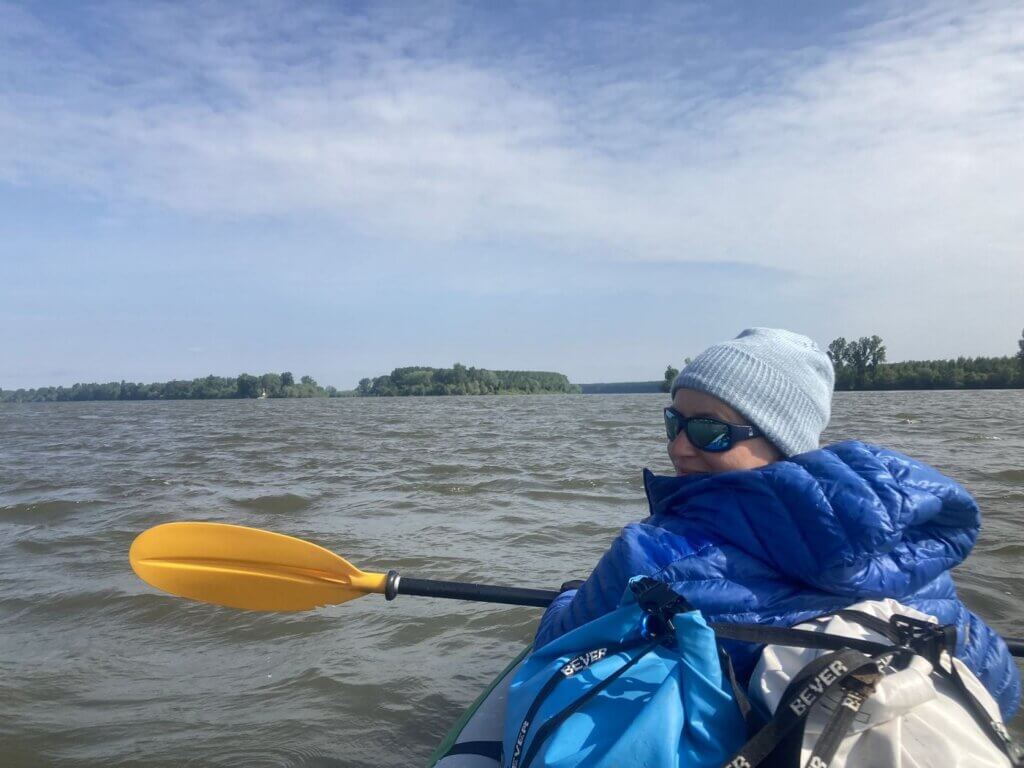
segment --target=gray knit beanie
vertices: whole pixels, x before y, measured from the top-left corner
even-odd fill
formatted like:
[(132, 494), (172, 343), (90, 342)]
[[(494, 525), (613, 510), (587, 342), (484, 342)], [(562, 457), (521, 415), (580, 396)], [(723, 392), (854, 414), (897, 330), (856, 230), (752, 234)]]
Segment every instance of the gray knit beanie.
[(671, 390), (672, 397), (680, 387), (705, 392), (725, 402), (739, 412), (785, 455), (789, 456), (817, 449), (820, 436), (829, 422), (834, 381), (834, 371), (831, 361), (809, 337), (781, 329), (752, 328), (742, 331), (735, 339), (709, 347), (683, 368), (674, 381)]

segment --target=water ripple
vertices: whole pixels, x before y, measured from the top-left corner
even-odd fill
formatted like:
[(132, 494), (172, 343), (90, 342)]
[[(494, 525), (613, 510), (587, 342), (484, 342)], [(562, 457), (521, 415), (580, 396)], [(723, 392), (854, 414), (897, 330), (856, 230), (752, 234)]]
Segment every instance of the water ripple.
[[(639, 469), (667, 471), (658, 395), (246, 402), (70, 403), (4, 406), (0, 510), (0, 740), (5, 766), (179, 765), (396, 767), (420, 764), (465, 706), (532, 636), (538, 610), (403, 597), (389, 603), (377, 595), (301, 615), (248, 613), (192, 603), (158, 593), (137, 580), (127, 566), (127, 550), (135, 533), (170, 520), (216, 520), (270, 528), (317, 542), (368, 570), (398, 569), (408, 576), (548, 588), (586, 575), (622, 526), (647, 514)], [(1024, 636), (1021, 515), (1024, 494), (1024, 392), (839, 393), (827, 440), (856, 438), (895, 448), (935, 465), (966, 485), (982, 505), (986, 523), (975, 553), (956, 573), (962, 595), (1002, 631)]]

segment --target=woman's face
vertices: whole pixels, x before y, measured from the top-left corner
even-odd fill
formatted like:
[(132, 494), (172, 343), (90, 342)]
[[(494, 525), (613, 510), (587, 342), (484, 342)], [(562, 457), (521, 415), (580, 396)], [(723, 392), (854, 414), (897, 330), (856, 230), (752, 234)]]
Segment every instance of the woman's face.
[[(761, 467), (784, 458), (768, 440), (762, 437), (739, 441), (729, 450), (722, 452), (708, 452), (697, 449), (688, 440), (684, 430), (668, 446), (668, 454), (678, 475), (710, 474)], [(748, 421), (726, 403), (706, 393), (680, 388), (673, 398), (673, 408), (686, 417), (709, 417), (737, 425), (749, 425)]]

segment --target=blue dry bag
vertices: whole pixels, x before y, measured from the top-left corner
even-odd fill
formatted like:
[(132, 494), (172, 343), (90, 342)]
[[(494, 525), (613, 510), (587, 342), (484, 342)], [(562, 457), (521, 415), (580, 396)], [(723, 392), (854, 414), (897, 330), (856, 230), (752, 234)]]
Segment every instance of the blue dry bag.
[(503, 743), (503, 768), (640, 768), (717, 768), (743, 744), (747, 730), (728, 680), (723, 677), (715, 635), (701, 616), (665, 584), (646, 577), (632, 579), (617, 610), (580, 627), (535, 651), (517, 672), (509, 691)]

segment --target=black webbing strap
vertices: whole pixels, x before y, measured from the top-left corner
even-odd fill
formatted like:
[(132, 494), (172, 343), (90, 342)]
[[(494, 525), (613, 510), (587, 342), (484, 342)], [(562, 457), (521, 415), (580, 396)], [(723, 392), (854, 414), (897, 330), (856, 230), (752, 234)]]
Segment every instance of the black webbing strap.
[(1024, 755), (1019, 745), (1012, 740), (1003, 723), (991, 717), (986, 709), (970, 691), (967, 687), (955, 664), (951, 654), (949, 670), (940, 665), (934, 665), (934, 671), (945, 679), (951, 682), (955, 689), (966, 703), (969, 712), (978, 725), (998, 748), (1005, 753), (1012, 765), (1019, 766), (1024, 765)]
[(894, 628), (890, 621), (858, 610), (850, 609), (844, 609), (833, 614), (861, 625), (885, 637), (893, 643), (898, 645), (900, 638), (899, 634)]
[(824, 655), (807, 665), (798, 677), (791, 681), (772, 719), (732, 757), (723, 764), (722, 768), (754, 768), (772, 753), (775, 749), (796, 726), (804, 722), (813, 707), (827, 691), (843, 683), (852, 676), (859, 673), (878, 673), (878, 662), (855, 650), (845, 650)]
[(502, 741), (467, 741), (454, 744), (443, 756), (442, 759), (455, 755), (469, 755), (480, 756), (492, 759), (500, 764), (502, 752)]
[(522, 750), (527, 735), (539, 709), (551, 694), (558, 683), (603, 658), (633, 649), (647, 642), (642, 637), (622, 643), (599, 647), (573, 657), (555, 671), (533, 701), (519, 729), (510, 762), (510, 768), (518, 768)]
[(719, 642), (717, 646), (721, 666), (725, 673), (730, 685), (732, 692), (745, 723), (748, 738), (752, 737), (766, 722), (753, 708), (746, 690), (739, 682), (731, 658)]
[[(910, 649), (930, 662), (934, 673), (950, 682), (955, 691), (966, 704), (967, 709), (976, 723), (988, 737), (1008, 758), (1013, 765), (1024, 765), (1024, 758), (1019, 747), (1010, 737), (1003, 723), (991, 717), (986, 709), (968, 689), (954, 661), (957, 639), (956, 627), (952, 625), (939, 625), (932, 622), (894, 613), (887, 621), (855, 611), (848, 610), (840, 613), (849, 614), (849, 618), (893, 639), (894, 643)], [(945, 668), (943, 655), (949, 653), (949, 670)]]
[[(540, 748), (555, 729), (633, 666), (658, 645), (674, 635), (673, 619), (677, 613), (691, 610), (691, 606), (666, 583), (647, 577), (641, 577), (631, 582), (630, 587), (644, 616), (641, 626), (641, 636), (635, 640), (594, 650), (573, 658), (552, 676), (532, 703), (518, 731), (508, 768), (528, 768)], [(598, 683), (567, 707), (544, 722), (536, 732), (523, 757), (523, 749), (532, 724), (542, 704), (551, 694), (558, 682), (602, 658), (638, 647), (642, 647), (635, 656), (606, 678)]]
[(865, 639), (826, 634), (822, 632), (764, 625), (719, 623), (713, 622), (708, 624), (720, 638), (757, 644), (767, 644), (835, 651), (847, 649), (857, 650), (866, 654), (877, 654), (891, 649), (891, 645)]
[(521, 730), (517, 739), (516, 750), (509, 768), (528, 768), (540, 748), (554, 730), (558, 727), (567, 719), (636, 664), (648, 653), (661, 643), (661, 638), (656, 638), (649, 641), (641, 651), (617, 670), (599, 683), (595, 685), (578, 699), (570, 705), (544, 722), (532, 740), (524, 758), (520, 763), (519, 754), (522, 745), (521, 740), (525, 738), (525, 732)]
[(842, 698), (826, 724), (812, 750), (806, 764), (815, 768), (827, 768), (853, 724), (856, 717), (864, 703), (875, 691), (875, 685), (882, 675), (876, 670), (876, 676), (865, 676), (863, 680), (859, 675), (850, 676), (841, 686)]
[[(892, 662), (905, 662), (913, 655), (920, 655), (932, 664), (934, 672), (950, 682), (977, 724), (1014, 765), (1024, 768), (1024, 751), (1010, 737), (1003, 723), (993, 718), (966, 686), (957, 668), (953, 662), (957, 639), (956, 628), (896, 614), (887, 621), (860, 611), (845, 609), (834, 614), (859, 624), (888, 638), (892, 646), (873, 641), (804, 630), (758, 625), (709, 623), (719, 637), (742, 642), (779, 645), (838, 651), (849, 649), (881, 657), (893, 654)], [(772, 720), (725, 766), (731, 768), (745, 765), (740, 758), (747, 759), (749, 766), (755, 766), (780, 744), (797, 722), (784, 725), (785, 731), (780, 733), (776, 722), (791, 690), (819, 670), (824, 659), (836, 658), (837, 652), (820, 658), (807, 666), (791, 682)], [(807, 765), (826, 766), (832, 758), (856, 714), (851, 707), (840, 706), (826, 728), (831, 738), (823, 746), (824, 731), (813, 754), (818, 756), (819, 762)], [(771, 737), (771, 745), (767, 752), (746, 753), (757, 738), (766, 745)], [(742, 713), (751, 712), (749, 701), (736, 696)], [(943, 652), (950, 655), (949, 671), (942, 665)], [(730, 663), (726, 668), (732, 684), (734, 680)], [(864, 703), (861, 697), (857, 710)], [(851, 705), (856, 697), (850, 696)]]

